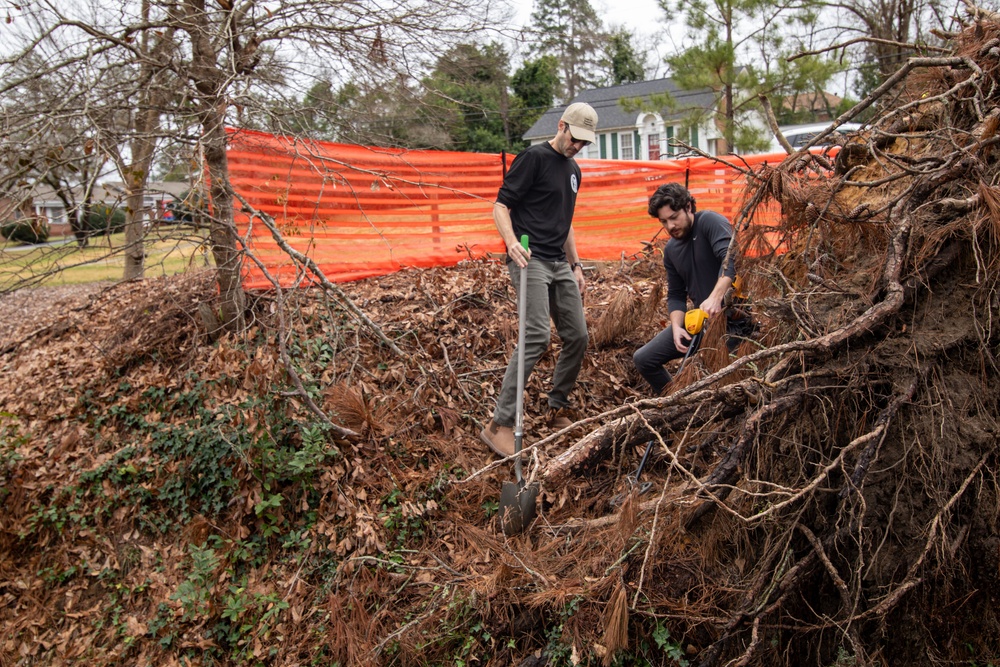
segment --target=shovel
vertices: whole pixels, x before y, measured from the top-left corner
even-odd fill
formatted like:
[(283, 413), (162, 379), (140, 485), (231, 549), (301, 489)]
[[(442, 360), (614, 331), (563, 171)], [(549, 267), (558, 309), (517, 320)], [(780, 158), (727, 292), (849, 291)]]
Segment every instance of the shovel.
[[(518, 305), (518, 322), (519, 326), (517, 352), (517, 393), (514, 435), (516, 482), (504, 482), (502, 486), (498, 516), (505, 536), (515, 535), (523, 531), (534, 519), (536, 512), (536, 502), (539, 491), (538, 483), (526, 484), (522, 472), (521, 454), (523, 439), (523, 397), (525, 385), (524, 355), (527, 282), (527, 266), (520, 270)], [(528, 236), (522, 235), (520, 240), (523, 248), (528, 249)]]

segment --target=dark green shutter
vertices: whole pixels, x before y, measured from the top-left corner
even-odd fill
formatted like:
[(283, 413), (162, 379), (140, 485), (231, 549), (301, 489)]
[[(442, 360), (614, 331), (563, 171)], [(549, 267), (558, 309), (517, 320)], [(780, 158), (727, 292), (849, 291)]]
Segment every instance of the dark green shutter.
[(599, 135), (600, 155), (600, 159), (607, 159), (606, 140), (606, 135), (604, 134)]
[(635, 130), (633, 135), (634, 151), (634, 159), (642, 159), (641, 148), (641, 141), (639, 131)]
[(674, 137), (674, 126), (667, 126), (665, 130), (666, 131), (667, 149), (667, 155), (672, 156), (674, 155), (674, 147), (672, 144)]
[(618, 159), (618, 132), (611, 133), (611, 155), (612, 159)]

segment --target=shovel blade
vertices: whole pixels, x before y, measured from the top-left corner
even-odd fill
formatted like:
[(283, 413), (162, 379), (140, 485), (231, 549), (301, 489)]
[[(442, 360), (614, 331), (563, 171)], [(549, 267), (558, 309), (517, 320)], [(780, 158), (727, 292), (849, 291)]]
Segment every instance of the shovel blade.
[(522, 482), (504, 482), (502, 486), (498, 514), (502, 529), (505, 536), (515, 535), (523, 531), (534, 519), (536, 512), (536, 502), (539, 489), (537, 483), (526, 485)]

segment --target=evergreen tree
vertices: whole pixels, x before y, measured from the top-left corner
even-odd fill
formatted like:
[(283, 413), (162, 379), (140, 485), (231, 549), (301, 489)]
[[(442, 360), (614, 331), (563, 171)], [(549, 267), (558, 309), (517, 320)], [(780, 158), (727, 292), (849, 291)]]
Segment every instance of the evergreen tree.
[(624, 28), (620, 27), (609, 34), (605, 46), (605, 56), (603, 62), (607, 70), (607, 77), (609, 85), (618, 85), (643, 81), (645, 76), (643, 64), (645, 53), (638, 52), (633, 44), (634, 35)]
[(513, 95), (511, 107), (512, 126), (512, 149), (521, 148), (520, 137), (530, 128), (547, 109), (553, 106), (559, 87), (559, 64), (555, 56), (545, 55), (533, 60), (528, 60), (516, 71), (511, 80)]
[(510, 120), (509, 77), (509, 55), (500, 44), (492, 43), (487, 45), (461, 44), (450, 49), (439, 58), (432, 73), (424, 81), (426, 92), (422, 113), (428, 123), (443, 130), (443, 134), (450, 138), (451, 148), (480, 152), (497, 152), (511, 147), (512, 137)]
[(321, 78), (308, 89), (301, 100), (294, 100), (283, 105), (276, 104), (266, 113), (250, 117), (246, 127), (281, 133), (288, 132), (320, 140), (363, 145), (440, 148), (450, 146), (450, 140), (426, 131), (426, 119), (418, 111), (421, 101), (412, 89), (397, 78), (377, 83), (369, 83), (355, 80), (348, 81), (337, 87), (328, 79)]
[(800, 76), (805, 60), (786, 62), (787, 57), (802, 50), (803, 38), (809, 35), (809, 28), (815, 25), (815, 0), (793, 0), (780, 4), (767, 0), (659, 0), (661, 8), (670, 16), (682, 15), (694, 43), (675, 55), (665, 58), (680, 89), (691, 90), (709, 87), (719, 94), (718, 110), (704, 110), (701, 122), (720, 121), (728, 147), (747, 152), (767, 146), (767, 139), (748, 118), (757, 105), (757, 94), (765, 94), (772, 98), (772, 106), (780, 109), (785, 96), (805, 86), (807, 90), (823, 89), (833, 72), (833, 68), (816, 68), (814, 60), (810, 62), (812, 76)]
[(531, 40), (534, 45), (530, 51), (535, 55), (550, 55), (555, 57), (560, 65), (564, 98), (569, 101), (585, 88), (597, 86), (601, 84), (598, 67), (605, 38), (601, 21), (588, 0), (536, 0), (535, 9), (531, 16)]

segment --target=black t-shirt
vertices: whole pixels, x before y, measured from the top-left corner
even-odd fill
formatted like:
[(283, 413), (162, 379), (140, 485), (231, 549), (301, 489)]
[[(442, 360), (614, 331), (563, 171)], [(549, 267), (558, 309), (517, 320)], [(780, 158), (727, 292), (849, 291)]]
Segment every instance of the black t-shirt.
[(497, 201), (510, 209), (513, 229), (518, 239), (526, 233), (529, 237), (529, 244), (533, 257), (547, 261), (562, 261), (566, 259), (563, 247), (569, 233), (578, 190), (581, 182), (581, 171), (575, 160), (561, 155), (547, 142), (526, 148), (516, 156), (497, 196)]

